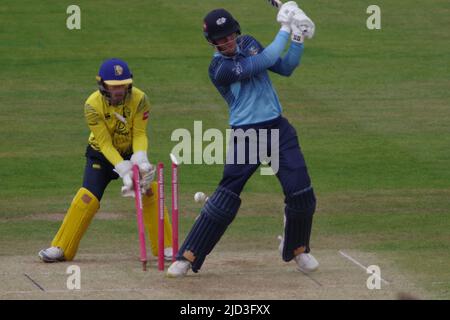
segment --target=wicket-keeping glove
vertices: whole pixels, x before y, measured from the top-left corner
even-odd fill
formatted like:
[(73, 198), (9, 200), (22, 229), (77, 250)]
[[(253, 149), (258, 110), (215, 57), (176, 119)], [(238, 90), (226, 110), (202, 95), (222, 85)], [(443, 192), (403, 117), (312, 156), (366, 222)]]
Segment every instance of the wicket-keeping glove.
[(132, 177), (133, 173), (132, 172), (132, 162), (128, 160), (124, 160), (116, 165), (114, 169), (119, 175), (123, 180), (123, 186), (127, 188), (132, 189), (133, 184)]
[(133, 165), (138, 165), (140, 174), (140, 184), (141, 190), (144, 194), (151, 187), (151, 183), (154, 179), (156, 170), (155, 166), (151, 165), (147, 157), (146, 152), (142, 151), (137, 151), (132, 155), (131, 159), (130, 159)]

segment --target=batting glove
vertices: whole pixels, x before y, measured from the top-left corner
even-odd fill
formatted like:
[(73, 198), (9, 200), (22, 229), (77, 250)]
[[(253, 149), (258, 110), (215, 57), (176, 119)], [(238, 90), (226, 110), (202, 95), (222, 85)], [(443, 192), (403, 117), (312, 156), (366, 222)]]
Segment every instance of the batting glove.
[(298, 7), (297, 3), (294, 1), (291, 1), (284, 3), (279, 10), (278, 14), (277, 15), (277, 20), (281, 25), (281, 30), (285, 31), (289, 33), (291, 32), (291, 25), (292, 19)]
[(314, 35), (315, 29), (315, 25), (311, 19), (298, 7), (292, 19), (291, 27), (292, 31), (291, 37), (292, 41), (297, 42), (302, 44), (304, 37), (311, 39)]

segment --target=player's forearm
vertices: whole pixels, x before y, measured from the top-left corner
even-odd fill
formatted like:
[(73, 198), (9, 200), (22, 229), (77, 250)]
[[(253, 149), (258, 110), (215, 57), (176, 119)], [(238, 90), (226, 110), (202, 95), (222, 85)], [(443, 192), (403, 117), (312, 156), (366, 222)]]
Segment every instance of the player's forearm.
[(264, 63), (266, 65), (266, 69), (271, 66), (275, 64), (278, 59), (281, 55), (288, 41), (289, 37), (289, 32), (282, 30), (280, 30), (271, 44), (265, 48), (263, 52), (260, 55), (260, 63)]
[(135, 131), (133, 136), (133, 140), (132, 144), (133, 150), (134, 153), (138, 151), (142, 151), (147, 152), (148, 146), (148, 139), (146, 135), (145, 131), (141, 132), (137, 132)]
[(211, 80), (217, 85), (226, 85), (249, 78), (268, 69), (276, 63), (283, 51), (289, 39), (289, 33), (285, 31), (280, 30), (272, 43), (260, 53), (256, 55), (244, 58), (241, 58), (236, 61), (230, 60), (222, 61), (221, 65), (214, 72), (210, 74)]
[(284, 76), (290, 76), (295, 69), (300, 63), (302, 55), (303, 55), (304, 47), (302, 43), (291, 42), (289, 49), (286, 55), (275, 64), (270, 70)]
[(89, 127), (102, 154), (106, 157), (109, 162), (115, 166), (115, 165), (120, 162), (124, 160), (113, 144), (111, 136), (107, 129), (105, 124), (100, 120), (95, 121), (97, 122), (88, 122)]
[(146, 104), (135, 117), (134, 120), (133, 133), (132, 142), (133, 152), (142, 151), (146, 152), (148, 148), (147, 127), (148, 123), (149, 111), (150, 107), (149, 104)]
[(112, 144), (110, 145), (103, 145), (103, 146), (100, 144), (99, 143), (100, 151), (111, 164), (115, 166), (124, 160), (123, 158), (117, 150)]

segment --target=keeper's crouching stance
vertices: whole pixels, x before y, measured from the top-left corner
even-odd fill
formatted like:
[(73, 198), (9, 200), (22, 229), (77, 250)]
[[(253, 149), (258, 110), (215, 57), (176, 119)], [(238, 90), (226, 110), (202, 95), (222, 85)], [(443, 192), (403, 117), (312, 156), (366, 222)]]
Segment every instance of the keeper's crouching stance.
[[(204, 19), (204, 32), (206, 39), (217, 49), (209, 69), (210, 78), (230, 107), (230, 124), (235, 133), (231, 142), (234, 146), (234, 159), (227, 159), (222, 179), (214, 193), (208, 199), (179, 251), (175, 261), (168, 270), (168, 277), (183, 277), (191, 268), (194, 273), (200, 269), (206, 257), (213, 249), (235, 217), (241, 204), (240, 194), (248, 180), (258, 168), (261, 162), (258, 154), (256, 163), (250, 160), (255, 149), (250, 143), (255, 143), (260, 148), (264, 144), (269, 153), (279, 153), (279, 167), (276, 175), (282, 186), (285, 197), (285, 224), (284, 235), (280, 244), (280, 252), (284, 261), (295, 260), (298, 269), (304, 272), (311, 272), (318, 268), (318, 262), (310, 253), (310, 239), (313, 216), (316, 205), (316, 200), (295, 128), (281, 115), (281, 107), (276, 93), (271, 83), (267, 70), (286, 76), (290, 75), (299, 64), (303, 49), (303, 37), (313, 37), (314, 25), (294, 1), (289, 1), (280, 9), (277, 19), (282, 25), (274, 41), (265, 49), (251, 36), (240, 36), (240, 25), (227, 11), (220, 9), (211, 11)], [(256, 139), (240, 139), (235, 137), (238, 130), (245, 137), (246, 133), (253, 132)], [(288, 51), (284, 57), (280, 57), (291, 34), (292, 41)], [(239, 150), (245, 150), (245, 163), (237, 161)], [(278, 132), (279, 144), (272, 140), (272, 132)], [(298, 25), (300, 21), (309, 25), (309, 29)]]
[[(45, 262), (69, 261), (74, 259), (80, 242), (92, 219), (99, 209), (101, 199), (106, 188), (111, 181), (121, 177), (124, 184), (123, 195), (132, 193), (132, 165), (139, 165), (141, 188), (144, 192), (142, 199), (144, 221), (150, 238), (152, 255), (157, 256), (158, 250), (158, 222), (157, 183), (153, 181), (155, 170), (148, 160), (147, 155), (148, 142), (147, 135), (147, 126), (150, 109), (150, 105), (147, 97), (144, 92), (132, 86), (132, 75), (126, 63), (118, 59), (111, 59), (104, 62), (100, 68), (97, 78), (99, 89), (88, 98), (85, 105), (85, 116), (91, 132), (86, 153), (86, 164), (84, 174), (83, 184), (73, 199), (60, 228), (53, 240), (50, 248), (39, 251), (39, 257)], [(172, 230), (167, 211), (164, 207), (164, 225), (165, 258), (170, 261), (172, 257)]]

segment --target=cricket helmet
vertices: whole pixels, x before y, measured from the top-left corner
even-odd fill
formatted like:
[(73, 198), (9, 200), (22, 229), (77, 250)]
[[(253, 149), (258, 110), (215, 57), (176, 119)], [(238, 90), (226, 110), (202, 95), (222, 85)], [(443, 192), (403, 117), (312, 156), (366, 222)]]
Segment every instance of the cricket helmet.
[(126, 62), (122, 60), (116, 58), (112, 58), (104, 61), (100, 67), (98, 74), (96, 78), (101, 94), (111, 103), (111, 94), (105, 85), (128, 85), (127, 94), (131, 93), (132, 83), (132, 74)]
[(210, 12), (206, 15), (204, 19), (203, 30), (204, 35), (207, 40), (212, 43), (217, 40), (225, 37), (230, 35), (234, 33), (241, 34), (239, 22), (233, 18), (233, 17), (229, 12), (224, 9), (215, 9)]

